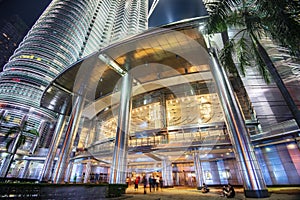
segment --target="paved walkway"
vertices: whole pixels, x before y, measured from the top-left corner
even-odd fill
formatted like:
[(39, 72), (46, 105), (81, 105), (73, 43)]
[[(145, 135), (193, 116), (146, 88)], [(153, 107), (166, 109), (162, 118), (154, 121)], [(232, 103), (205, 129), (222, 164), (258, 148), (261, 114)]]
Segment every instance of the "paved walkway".
[[(200, 191), (194, 188), (181, 187), (167, 188), (163, 188), (162, 190), (156, 191), (150, 193), (149, 188), (147, 188), (147, 194), (144, 194), (143, 187), (139, 187), (139, 188), (136, 192), (132, 185), (126, 190), (126, 194), (118, 199), (139, 200), (197, 200), (201, 200), (199, 199), (208, 200), (223, 200), (228, 199), (220, 196), (221, 192), (221, 188), (210, 188), (210, 192), (204, 194)], [(270, 188), (268, 189), (271, 194), (271, 196), (267, 198), (259, 198), (265, 200), (300, 200), (300, 187), (285, 187), (281, 188)], [(232, 200), (245, 200), (243, 199), (252, 200), (259, 200), (256, 198), (246, 198), (243, 193), (243, 188), (235, 188), (236, 192), (236, 197)]]

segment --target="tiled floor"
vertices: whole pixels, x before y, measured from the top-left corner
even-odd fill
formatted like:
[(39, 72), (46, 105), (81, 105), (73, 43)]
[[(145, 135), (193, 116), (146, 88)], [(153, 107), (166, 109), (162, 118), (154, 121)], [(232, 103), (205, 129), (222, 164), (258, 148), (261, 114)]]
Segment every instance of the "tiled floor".
[[(136, 192), (133, 187), (133, 185), (127, 189), (126, 194), (118, 199), (141, 200), (197, 200), (201, 199), (206, 200), (225, 200), (226, 198), (220, 196), (221, 192), (221, 188), (210, 188), (210, 192), (205, 194), (198, 190), (193, 188), (179, 187), (169, 188), (165, 188), (161, 190), (155, 191), (150, 192), (148, 187), (146, 191), (148, 194), (144, 194), (143, 186), (139, 188)], [(300, 187), (286, 187), (284, 188), (270, 188), (268, 189), (271, 194), (271, 196), (267, 198), (259, 198), (265, 200), (300, 200)], [(257, 198), (246, 198), (243, 193), (243, 188), (236, 188), (236, 197), (232, 199), (237, 199), (241, 200), (245, 199), (250, 200), (257, 200)]]

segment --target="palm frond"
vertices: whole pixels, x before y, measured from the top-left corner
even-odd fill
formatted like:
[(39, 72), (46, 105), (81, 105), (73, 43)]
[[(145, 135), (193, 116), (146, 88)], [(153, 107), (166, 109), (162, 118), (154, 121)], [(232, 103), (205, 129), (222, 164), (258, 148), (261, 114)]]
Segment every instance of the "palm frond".
[(234, 50), (234, 42), (231, 40), (227, 42), (224, 47), (221, 51), (219, 55), (219, 58), (221, 63), (224, 67), (227, 70), (231, 73), (235, 75), (237, 75), (237, 72), (235, 64), (232, 57)]
[(245, 27), (245, 24), (244, 19), (242, 13), (238, 10), (233, 10), (235, 11), (232, 11), (230, 15), (228, 15), (225, 21), (228, 26), (230, 27), (241, 28)]
[(236, 49), (237, 56), (239, 63), (239, 67), (240, 71), (244, 77), (245, 75), (245, 67), (250, 65), (249, 59), (250, 60), (251, 55), (251, 51), (249, 51), (249, 44), (248, 46), (249, 41), (245, 37), (241, 37), (236, 43), (235, 47)]
[[(8, 142), (6, 144), (7, 151), (8, 149), (14, 140), (17, 140), (16, 149), (17, 149), (21, 146), (25, 144), (26, 140), (26, 135), (23, 134), (23, 132), (26, 126), (27, 122), (23, 122), (25, 123), (11, 127), (7, 132), (4, 137)], [(37, 137), (39, 136), (39, 132), (35, 129), (31, 129), (27, 131), (26, 132)], [(11, 138), (8, 140), (8, 139), (10, 135), (16, 135), (16, 137), (15, 138)], [(20, 134), (18, 138), (16, 134)]]
[(0, 115), (0, 121), (3, 122), (7, 122), (8, 121), (4, 115)]
[(223, 1), (221, 0), (213, 0), (215, 1), (210, 1), (205, 4), (205, 5), (210, 16), (207, 26), (208, 31), (210, 34), (215, 33), (222, 32), (226, 30), (227, 28), (226, 20), (227, 20), (230, 15), (231, 15), (233, 10), (232, 9), (237, 6), (240, 2), (240, 0)]
[(30, 129), (28, 132), (33, 135), (37, 136), (38, 137), (39, 136), (39, 132), (35, 129)]
[(17, 149), (21, 146), (25, 144), (26, 140), (26, 136), (23, 135), (22, 134), (17, 142), (17, 148), (16, 146)]
[(208, 21), (210, 22), (208, 23), (207, 24), (207, 30), (208, 34), (212, 34), (221, 32), (226, 31), (227, 31), (227, 25), (225, 21), (217, 16), (213, 16), (211, 17), (210, 17)]
[[(271, 82), (270, 78), (270, 74), (257, 48), (257, 45), (254, 38), (253, 40), (252, 38), (251, 42), (252, 48), (251, 48), (254, 55), (253, 58), (254, 58), (257, 65), (260, 73), (267, 84), (269, 84)], [(253, 34), (252, 37), (254, 37)]]
[[(5, 134), (4, 137), (6, 139), (10, 138), (9, 137), (9, 136), (18, 134), (21, 130), (19, 126), (14, 126), (10, 128), (9, 129)], [(8, 151), (8, 149), (13, 141), (16, 139), (16, 135), (14, 138), (9, 139), (9, 140), (6, 144), (6, 148)]]
[(10, 128), (9, 128), (8, 132), (4, 135), (7, 136), (20, 132), (21, 130), (19, 126), (14, 126)]
[(241, 0), (232, 0), (228, 1), (220, 0), (211, 0), (213, 1), (208, 1), (205, 5), (210, 16), (217, 15), (219, 15), (221, 18), (226, 19), (231, 12), (232, 12), (233, 8), (237, 8), (238, 6), (241, 2)]
[(274, 40), (290, 50), (294, 55), (300, 54), (300, 2), (292, 0), (288, 1), (284, 0), (269, 1), (265, 0), (258, 0), (258, 12), (261, 13), (264, 26), (263, 27), (264, 29), (272, 38)]

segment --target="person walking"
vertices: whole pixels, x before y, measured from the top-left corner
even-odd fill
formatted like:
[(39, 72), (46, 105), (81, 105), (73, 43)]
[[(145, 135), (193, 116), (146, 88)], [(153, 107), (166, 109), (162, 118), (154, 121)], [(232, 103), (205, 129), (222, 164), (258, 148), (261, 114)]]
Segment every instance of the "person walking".
[(159, 181), (160, 179), (158, 175), (157, 175), (155, 179), (155, 184), (157, 192), (159, 188)]
[(126, 179), (126, 181), (127, 189), (129, 187), (130, 179), (128, 176)]
[(74, 176), (73, 183), (75, 183), (76, 185), (77, 176), (76, 172)]
[(134, 182), (134, 187), (135, 191), (138, 190), (139, 178), (138, 180), (137, 176)]
[(146, 194), (147, 180), (146, 176), (144, 175), (142, 179), (142, 182), (144, 186), (144, 194)]
[(162, 192), (163, 185), (163, 181), (162, 177), (160, 177), (159, 182), (161, 190)]
[(149, 177), (149, 187), (151, 193), (151, 189), (153, 185), (153, 179), (151, 174)]

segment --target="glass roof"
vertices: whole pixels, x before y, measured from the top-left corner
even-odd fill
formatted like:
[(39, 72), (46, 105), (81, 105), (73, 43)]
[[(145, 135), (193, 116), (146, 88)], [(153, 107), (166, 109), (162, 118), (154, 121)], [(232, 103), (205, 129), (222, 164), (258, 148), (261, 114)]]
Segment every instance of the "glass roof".
[(192, 20), (173, 24), (158, 28), (151, 29), (141, 34), (132, 37), (102, 49), (72, 65), (59, 75), (49, 85), (46, 89), (41, 100), (41, 106), (60, 113), (65, 102), (70, 108), (72, 104), (72, 98), (77, 95), (85, 95), (86, 106), (83, 112), (84, 117), (88, 112), (91, 118), (107, 106), (111, 104), (111, 94), (118, 92), (118, 83), (124, 74), (131, 72), (133, 78), (134, 87), (143, 86), (143, 90), (138, 93), (138, 89), (132, 90), (139, 94), (165, 86), (188, 81), (210, 79), (209, 66), (210, 61), (205, 41), (200, 31), (200, 27), (203, 22), (204, 18), (198, 18)]

